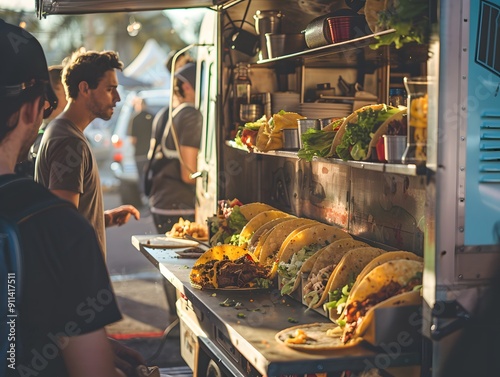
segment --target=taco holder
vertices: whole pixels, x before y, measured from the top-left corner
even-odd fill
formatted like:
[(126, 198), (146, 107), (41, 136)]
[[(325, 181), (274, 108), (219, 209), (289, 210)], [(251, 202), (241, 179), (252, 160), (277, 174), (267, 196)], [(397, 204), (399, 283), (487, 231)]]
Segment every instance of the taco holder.
[(393, 348), (400, 347), (399, 349), (411, 349), (416, 348), (420, 345), (422, 336), (421, 332), (422, 320), (421, 305), (403, 305), (391, 307), (381, 307), (374, 309), (373, 316), (362, 338), (371, 345), (377, 347), (389, 347)]

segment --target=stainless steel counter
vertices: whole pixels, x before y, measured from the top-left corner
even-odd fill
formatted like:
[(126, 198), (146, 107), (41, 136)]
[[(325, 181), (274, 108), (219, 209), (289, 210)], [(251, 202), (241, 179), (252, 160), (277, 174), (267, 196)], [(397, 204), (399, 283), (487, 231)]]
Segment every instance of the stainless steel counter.
[[(185, 307), (193, 310), (193, 316), (212, 345), (216, 345), (237, 367), (245, 375), (255, 375), (247, 372), (250, 368), (265, 376), (278, 376), (290, 374), (298, 375), (308, 373), (335, 372), (347, 370), (356, 371), (378, 368), (383, 369), (390, 367), (420, 365), (420, 356), (419, 352), (402, 352), (400, 347), (384, 351), (374, 349), (367, 345), (361, 345), (343, 350), (328, 351), (309, 353), (297, 351), (277, 342), (274, 337), (278, 331), (296, 325), (320, 322), (329, 322), (327, 318), (314, 311), (307, 311), (304, 305), (287, 296), (281, 296), (277, 289), (261, 290), (201, 290), (191, 287), (189, 280), (189, 275), (195, 259), (178, 258), (177, 249), (152, 248), (140, 243), (141, 236), (133, 236), (131, 241), (137, 249), (158, 268), (162, 275), (176, 287), (185, 302)], [(227, 300), (239, 303), (239, 308), (221, 306)]]

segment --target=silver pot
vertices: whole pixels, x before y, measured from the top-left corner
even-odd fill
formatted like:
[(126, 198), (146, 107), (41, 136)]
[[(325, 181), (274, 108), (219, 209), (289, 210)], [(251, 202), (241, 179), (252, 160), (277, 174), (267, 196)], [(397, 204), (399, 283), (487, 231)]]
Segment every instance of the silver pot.
[(283, 14), (278, 10), (257, 10), (255, 15), (253, 17), (255, 21), (255, 28), (257, 33), (260, 37), (260, 51), (259, 56), (261, 60), (270, 58), (269, 57), (267, 50), (266, 40), (265, 33), (279, 33), (281, 30), (281, 21)]
[(253, 122), (262, 117), (263, 113), (263, 106), (260, 104), (241, 104), (240, 107), (240, 120), (246, 122)]

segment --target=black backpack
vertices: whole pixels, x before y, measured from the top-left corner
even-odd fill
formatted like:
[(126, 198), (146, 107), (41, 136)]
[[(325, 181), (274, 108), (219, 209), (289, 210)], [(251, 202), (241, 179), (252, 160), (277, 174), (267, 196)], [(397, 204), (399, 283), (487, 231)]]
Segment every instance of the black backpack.
[[(21, 347), (19, 335), (19, 305), (22, 293), (22, 255), (18, 229), (18, 225), (30, 218), (50, 208), (62, 206), (71, 206), (69, 202), (63, 201), (38, 184), (30, 179), (12, 175), (12, 178), (0, 183), (0, 290), (0, 307), (2, 318), (0, 329), (0, 347), (2, 356), (0, 360), (0, 371), (6, 371), (9, 364), (14, 364), (17, 358), (17, 354), (21, 352)], [(20, 197), (26, 198), (20, 207), (12, 210), (9, 198)]]

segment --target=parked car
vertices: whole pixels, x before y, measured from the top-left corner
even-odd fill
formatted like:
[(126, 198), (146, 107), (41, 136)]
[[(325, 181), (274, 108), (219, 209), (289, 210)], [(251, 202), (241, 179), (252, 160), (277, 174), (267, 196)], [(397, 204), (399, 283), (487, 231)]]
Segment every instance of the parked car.
[(136, 92), (132, 92), (127, 95), (119, 112), (111, 140), (112, 144), (112, 159), (111, 168), (115, 177), (119, 180), (119, 190), (121, 198), (123, 204), (131, 204), (140, 208), (144, 203), (144, 198), (139, 187), (139, 176), (136, 165), (134, 154), (135, 149), (130, 139), (130, 125), (132, 117), (135, 113), (134, 108), (134, 99), (137, 97), (142, 98), (145, 102), (149, 111), (154, 115), (162, 108), (169, 104), (169, 91), (160, 89), (152, 89)]
[(109, 163), (111, 155), (111, 135), (113, 127), (112, 119), (108, 121), (105, 121), (99, 118), (96, 118), (85, 128), (84, 133), (92, 149), (95, 158), (99, 167), (100, 168)]

